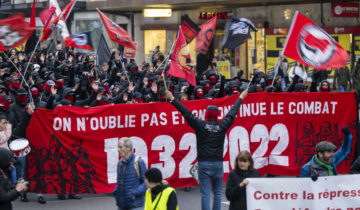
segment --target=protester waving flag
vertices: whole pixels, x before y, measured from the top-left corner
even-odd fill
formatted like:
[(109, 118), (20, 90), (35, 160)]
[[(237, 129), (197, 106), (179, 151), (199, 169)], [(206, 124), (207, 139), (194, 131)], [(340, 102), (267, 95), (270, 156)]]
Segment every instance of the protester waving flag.
[(340, 68), (346, 65), (347, 60), (349, 59), (349, 56), (345, 49), (342, 48), (333, 38), (317, 25), (309, 19), (296, 11), (292, 22), (284, 48), (283, 55), (293, 59), (305, 65), (315, 68), (319, 70), (325, 70), (328, 68)]
[(97, 10), (98, 12), (106, 29), (111, 40), (122, 45), (136, 50), (136, 43), (132, 40), (131, 36), (127, 33), (128, 32), (112, 21), (107, 17), (98, 9)]
[(210, 46), (212, 40), (215, 32), (216, 26), (217, 17), (215, 15), (214, 17), (206, 22), (200, 26), (201, 31), (199, 33), (196, 37), (196, 52), (203, 53), (201, 54), (206, 54), (207, 51), (209, 46)]
[[(27, 41), (25, 47), (25, 52), (28, 53), (32, 52), (34, 49), (36, 45), (37, 40), (36, 33), (33, 33)], [(32, 10), (31, 14), (30, 23), (30, 27), (32, 27), (36, 28), (36, 22), (35, 17), (36, 19), (35, 8), (35, 0), (33, 0)]]
[(89, 31), (85, 32), (83, 32), (75, 34), (72, 35), (67, 37), (65, 40), (65, 46), (68, 47), (70, 46), (76, 48), (80, 49), (93, 50), (91, 38), (91, 32)]
[(181, 26), (186, 42), (189, 43), (195, 38), (200, 31), (200, 28), (187, 16), (189, 15), (185, 15), (181, 17)]
[(51, 34), (57, 25), (60, 19), (64, 20), (68, 17), (72, 10), (74, 5), (76, 2), (76, 0), (72, 0), (61, 12), (56, 18), (50, 21), (49, 22), (44, 28), (42, 36), (40, 40), (40, 42), (42, 42), (48, 39), (48, 38)]
[(1, 20), (0, 21), (0, 51), (4, 51), (9, 48), (14, 48), (21, 45), (22, 44), (30, 37), (35, 29), (35, 28), (31, 27), (27, 21), (25, 21), (25, 18), (23, 14), (16, 14), (8, 18)]
[(250, 31), (250, 29), (257, 31), (257, 29), (250, 20), (243, 18), (232, 18), (231, 21), (227, 22), (226, 26), (225, 27), (225, 35), (222, 42), (222, 48), (224, 48), (233, 49), (246, 42), (248, 38), (251, 38)]
[(111, 57), (111, 53), (109, 48), (103, 35), (102, 33), (101, 35), (98, 47), (97, 49), (96, 62), (95, 64), (99, 66), (100, 66), (104, 63), (109, 61)]
[(171, 59), (171, 63), (169, 69), (168, 74), (175, 77), (182, 78), (183, 78), (189, 82), (192, 86), (196, 86), (195, 73), (194, 67), (191, 59), (189, 47), (187, 43), (186, 42), (185, 37), (182, 31), (182, 26), (179, 30), (178, 36)]

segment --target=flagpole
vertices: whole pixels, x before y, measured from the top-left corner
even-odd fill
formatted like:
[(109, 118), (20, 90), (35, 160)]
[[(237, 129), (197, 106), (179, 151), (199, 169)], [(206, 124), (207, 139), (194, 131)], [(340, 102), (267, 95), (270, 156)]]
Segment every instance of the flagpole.
[(274, 84), (274, 82), (276, 78), (276, 76), (278, 72), (281, 62), (281, 57), (278, 57), (277, 63), (276, 64), (274, 68), (275, 71), (273, 72), (275, 72), (274, 75), (272, 82), (272, 87)]
[[(166, 89), (167, 91), (168, 89), (166, 83), (166, 76), (164, 72), (165, 72), (166, 68), (167, 65), (169, 60), (170, 60), (170, 55), (172, 54), (174, 46), (176, 41), (174, 42), (173, 42), (168, 55), (166, 60), (165, 65), (164, 67), (161, 75), (164, 77), (164, 86)], [(169, 79), (169, 87), (170, 85), (171, 79), (170, 81)], [(180, 29), (180, 26), (179, 27)]]
[[(22, 73), (21, 72), (13, 62), (6, 54), (7, 53), (2, 52), (5, 56), (11, 63), (19, 73), (22, 79), (22, 82), (25, 82), (25, 84), (29, 85), (28, 84), (25, 80), (25, 79)], [(28, 91), (30, 96), (30, 102), (32, 103), (34, 102), (33, 99), (32, 95), (29, 88), (28, 87)]]
[[(26, 75), (27, 69), (28, 71), (29, 64), (31, 61), (36, 50), (36, 49), (40, 42), (40, 37), (31, 55), (29, 60), (28, 61), (27, 65), (25, 69), (24, 75)], [(21, 81), (21, 86), (23, 84)]]

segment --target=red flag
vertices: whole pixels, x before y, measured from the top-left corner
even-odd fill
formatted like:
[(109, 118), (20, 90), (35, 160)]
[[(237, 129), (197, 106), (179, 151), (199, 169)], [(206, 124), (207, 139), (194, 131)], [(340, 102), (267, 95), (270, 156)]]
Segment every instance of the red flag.
[(203, 53), (201, 54), (206, 54), (207, 51), (209, 46), (210, 45), (213, 38), (215, 32), (216, 26), (217, 17), (215, 16), (200, 26), (200, 31), (196, 38), (196, 52)]
[(32, 10), (30, 22), (30, 27), (36, 27), (36, 22), (35, 17), (36, 19), (35, 8), (35, 0), (33, 0)]
[(40, 40), (40, 42), (42, 42), (48, 39), (48, 38), (51, 34), (57, 25), (60, 19), (65, 20), (70, 13), (73, 7), (76, 2), (76, 0), (72, 0), (61, 12), (57, 17), (49, 22), (44, 28), (42, 36)]
[(66, 21), (69, 16), (70, 15), (72, 10), (75, 5), (77, 0), (73, 0), (63, 9), (63, 13), (62, 20), (65, 21)]
[(183, 78), (189, 82), (192, 86), (196, 86), (195, 73), (195, 71), (191, 62), (190, 52), (188, 44), (186, 42), (185, 37), (183, 33), (182, 28), (180, 28), (178, 38), (177, 38), (174, 50), (172, 54), (170, 67), (169, 68), (168, 74), (175, 77), (182, 78)]
[(345, 49), (342, 48), (333, 38), (317, 25), (309, 19), (296, 11), (292, 23), (291, 27), (288, 34), (287, 40), (285, 44), (283, 55), (284, 55), (306, 65), (320, 70), (324, 70), (328, 68), (340, 68), (346, 65), (346, 63), (349, 58), (349, 56)]
[(101, 18), (111, 40), (118, 43), (123, 46), (131, 48), (136, 50), (136, 43), (132, 40), (131, 36), (127, 33), (127, 31), (122, 28), (118, 25), (112, 21), (107, 17), (98, 9), (97, 10)]
[(42, 11), (41, 11), (40, 15), (39, 15), (42, 22), (45, 27), (49, 22), (51, 19), (51, 18), (55, 12), (56, 8), (55, 6), (51, 6), (50, 8), (46, 9), (45, 9)]
[(24, 43), (32, 34), (35, 29), (35, 28), (31, 27), (27, 21), (25, 21), (25, 18), (23, 14), (16, 14), (8, 18), (0, 20), (0, 51), (4, 51), (9, 48), (13, 48), (18, 46)]

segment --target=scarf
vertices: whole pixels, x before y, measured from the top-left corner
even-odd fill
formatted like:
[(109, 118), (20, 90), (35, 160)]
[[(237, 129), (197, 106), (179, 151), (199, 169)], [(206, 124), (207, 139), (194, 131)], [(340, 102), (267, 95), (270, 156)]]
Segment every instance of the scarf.
[(328, 164), (321, 162), (318, 158), (316, 154), (314, 159), (315, 161), (318, 165), (323, 167), (327, 169), (328, 171), (328, 176), (332, 176), (334, 175), (333, 168), (331, 164)]

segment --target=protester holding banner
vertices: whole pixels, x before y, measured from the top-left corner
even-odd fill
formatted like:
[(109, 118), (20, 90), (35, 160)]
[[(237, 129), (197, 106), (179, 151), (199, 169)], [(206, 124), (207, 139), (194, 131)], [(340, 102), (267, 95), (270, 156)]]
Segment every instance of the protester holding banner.
[(169, 186), (168, 185), (166, 181), (162, 179), (162, 174), (160, 170), (156, 168), (152, 168), (145, 172), (145, 181), (146, 185), (148, 188), (146, 192), (145, 205), (145, 206), (144, 210), (178, 210), (177, 196), (176, 195), (175, 189)]
[(229, 210), (247, 210), (246, 197), (246, 186), (249, 182), (246, 178), (253, 177), (260, 177), (259, 173), (254, 167), (254, 162), (252, 157), (249, 151), (245, 150), (239, 153), (236, 158), (234, 164), (234, 168), (229, 174), (227, 179), (226, 188), (226, 194), (225, 192), (226, 197), (230, 202)]
[(145, 179), (144, 174), (146, 170), (146, 166), (143, 160), (138, 156), (133, 153), (133, 147), (131, 139), (126, 137), (124, 137), (119, 139), (118, 144), (118, 151), (120, 155), (121, 159), (118, 163), (117, 174), (117, 183), (114, 191), (114, 195), (116, 199), (116, 203), (119, 210), (126, 210), (130, 209), (137, 210), (143, 209), (144, 203), (144, 195), (146, 190)]
[(185, 106), (175, 99), (173, 95), (170, 91), (166, 91), (165, 94), (166, 98), (170, 100), (172, 105), (180, 112), (187, 122), (194, 130), (196, 134), (197, 148), (197, 158), (199, 162), (199, 180), (201, 196), (201, 205), (203, 210), (210, 210), (210, 189), (212, 185), (214, 197), (213, 206), (214, 210), (221, 210), (221, 200), (223, 176), (223, 152), (225, 136), (227, 131), (233, 123), (236, 115), (244, 98), (247, 96), (248, 91), (247, 89), (241, 93), (239, 97), (225, 117), (221, 122), (217, 122), (219, 112), (218, 107), (211, 105), (207, 107), (206, 116), (208, 121), (204, 121), (194, 116)]
[(7, 149), (3, 148), (0, 148), (0, 209), (3, 210), (11, 210), (12, 206), (11, 201), (15, 200), (16, 198), (20, 196), (20, 192), (23, 192), (27, 190), (27, 186), (26, 182), (22, 181), (17, 183), (14, 188), (11, 185), (9, 179), (10, 165), (15, 162), (13, 155), (13, 153)]
[(336, 166), (343, 160), (344, 160), (347, 155), (351, 149), (352, 135), (350, 134), (350, 130), (348, 126), (344, 126), (341, 130), (343, 132), (344, 138), (341, 148), (337, 152), (336, 149), (337, 149), (335, 145), (327, 141), (319, 142), (316, 146), (315, 150), (316, 154), (312, 157), (310, 161), (302, 166), (301, 171), (300, 177), (311, 177), (315, 182), (319, 176), (332, 176), (337, 174)]

